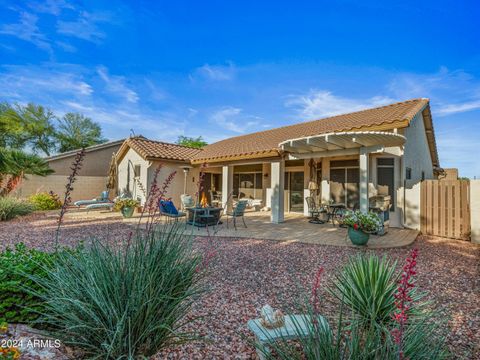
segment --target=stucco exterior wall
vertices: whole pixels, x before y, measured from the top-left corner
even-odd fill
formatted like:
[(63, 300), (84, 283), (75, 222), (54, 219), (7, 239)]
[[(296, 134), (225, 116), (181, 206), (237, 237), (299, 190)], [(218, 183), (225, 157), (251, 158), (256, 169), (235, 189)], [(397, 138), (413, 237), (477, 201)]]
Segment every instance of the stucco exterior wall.
[(474, 243), (480, 244), (480, 180), (470, 180), (470, 199), (471, 231), (471, 241)]
[[(106, 148), (88, 152), (85, 155), (79, 175), (84, 176), (108, 176), (109, 167), (113, 153), (119, 149), (120, 145), (119, 145), (111, 146)], [(75, 153), (70, 156), (58, 159), (53, 159), (48, 162), (49, 166), (55, 171), (55, 175), (69, 175), (71, 171), (70, 168), (75, 157)]]
[[(23, 181), (19, 188), (15, 191), (14, 195), (20, 197), (27, 197), (38, 192), (48, 192), (52, 191), (57, 194), (63, 199), (63, 195), (65, 192), (65, 187), (68, 181), (68, 176), (62, 175), (51, 175), (47, 177), (33, 176), (29, 176), (28, 179)], [(102, 191), (106, 190), (107, 177), (99, 176), (78, 176), (73, 187), (74, 189), (71, 195), (72, 201), (91, 199), (99, 197)]]
[[(132, 195), (132, 198), (141, 200), (142, 205), (145, 201), (146, 195), (142, 189), (142, 188), (147, 189), (148, 179), (148, 171), (150, 163), (142, 158), (136, 151), (129, 149), (118, 165), (118, 185), (119, 193), (128, 192)], [(134, 171), (135, 165), (140, 165), (140, 177), (135, 180)]]

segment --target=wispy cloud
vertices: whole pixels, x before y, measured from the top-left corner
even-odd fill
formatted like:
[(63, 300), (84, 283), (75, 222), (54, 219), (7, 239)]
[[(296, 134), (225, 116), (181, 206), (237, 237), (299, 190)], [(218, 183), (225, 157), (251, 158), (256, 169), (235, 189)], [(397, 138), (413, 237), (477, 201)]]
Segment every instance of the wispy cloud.
[(109, 15), (105, 13), (96, 13), (84, 11), (80, 11), (76, 20), (72, 21), (59, 20), (57, 23), (57, 32), (61, 34), (96, 43), (101, 42), (107, 35), (99, 28), (98, 23), (110, 21)]
[(84, 80), (82, 75), (66, 68), (51, 69), (43, 66), (4, 66), (0, 71), (0, 96), (13, 101), (24, 99), (30, 100), (36, 98), (41, 94), (52, 96), (58, 95), (74, 97), (83, 97), (91, 95), (94, 92), (92, 86)]
[(64, 0), (47, 0), (45, 1), (35, 2), (31, 2), (27, 5), (36, 12), (49, 14), (57, 16), (65, 9), (75, 9), (74, 5)]
[(436, 115), (443, 116), (466, 112), (480, 109), (480, 79), (475, 78), (474, 76), (462, 70), (449, 71), (446, 67), (441, 67), (439, 71), (435, 73), (420, 74), (412, 73), (401, 73), (396, 75), (389, 85), (389, 89), (392, 93), (401, 98), (428, 97), (432, 99), (432, 106)]
[(231, 80), (235, 77), (236, 73), (236, 67), (231, 62), (226, 65), (214, 65), (206, 64), (196, 69), (194, 73), (194, 78), (197, 77), (214, 81), (226, 81)]
[(11, 24), (4, 24), (0, 29), (0, 34), (13, 36), (25, 41), (27, 41), (44, 50), (51, 51), (52, 49), (48, 39), (40, 30), (37, 24), (38, 20), (38, 16), (29, 12), (21, 11), (19, 14), (19, 22)]
[(107, 68), (103, 66), (99, 66), (97, 69), (98, 74), (105, 83), (107, 91), (111, 93), (121, 97), (131, 103), (136, 103), (139, 99), (138, 94), (127, 86), (125, 77), (119, 76), (110, 75)]
[(230, 131), (237, 133), (243, 133), (254, 128), (260, 126), (261, 118), (257, 116), (249, 115), (243, 113), (242, 109), (234, 107), (227, 106), (213, 112), (209, 117), (210, 121), (224, 129)]
[(323, 90), (316, 90), (312, 89), (308, 93), (300, 95), (290, 95), (284, 105), (296, 109), (300, 116), (306, 120), (310, 120), (314, 118), (318, 118), (330, 116), (361, 110), (366, 108), (384, 105), (395, 101), (391, 98), (386, 96), (377, 96), (366, 99), (358, 99), (336, 96), (331, 91)]

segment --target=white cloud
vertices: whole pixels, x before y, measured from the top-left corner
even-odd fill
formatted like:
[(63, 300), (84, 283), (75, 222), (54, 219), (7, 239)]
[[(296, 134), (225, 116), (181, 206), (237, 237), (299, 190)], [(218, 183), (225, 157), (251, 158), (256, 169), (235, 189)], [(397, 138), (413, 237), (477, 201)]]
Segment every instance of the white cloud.
[(13, 36), (18, 38), (22, 40), (30, 42), (39, 48), (49, 51), (52, 51), (49, 41), (46, 36), (42, 33), (37, 25), (38, 20), (38, 16), (28, 12), (22, 11), (18, 14), (20, 18), (18, 23), (8, 24), (4, 24), (0, 29), (0, 34)]
[(446, 67), (441, 67), (439, 71), (435, 73), (422, 74), (410, 73), (401, 73), (396, 75), (391, 82), (389, 86), (389, 90), (398, 97), (403, 99), (419, 97), (429, 97), (432, 101), (432, 107), (434, 111), (434, 115), (445, 116), (480, 109), (480, 80), (468, 73), (462, 70), (449, 71)]
[(209, 117), (210, 121), (214, 123), (224, 129), (237, 133), (243, 133), (250, 129), (254, 128), (259, 126), (261, 118), (256, 116), (242, 114), (242, 109), (234, 107), (225, 107), (220, 109), (213, 112)]
[(214, 65), (206, 64), (196, 69), (195, 74), (200, 77), (203, 78), (214, 81), (223, 81), (232, 80), (235, 76), (236, 72), (236, 68), (233, 63), (228, 63), (228, 65)]
[(32, 2), (28, 4), (29, 7), (37, 12), (49, 14), (59, 16), (63, 9), (74, 9), (74, 5), (70, 4), (64, 0), (45, 0), (47, 1), (36, 2)]
[(94, 13), (85, 11), (81, 11), (75, 21), (70, 21), (58, 20), (57, 25), (57, 32), (61, 34), (77, 38), (96, 43), (98, 43), (106, 37), (105, 33), (96, 25), (99, 23), (109, 21), (109, 15), (102, 13)]
[(125, 78), (121, 76), (117, 76), (109, 75), (108, 69), (102, 65), (97, 68), (97, 73), (106, 84), (106, 88), (109, 92), (117, 95), (124, 98), (126, 100), (131, 103), (136, 103), (139, 99), (138, 94), (133, 90), (128, 87), (125, 83), (126, 82)]
[(84, 80), (82, 75), (73, 71), (72, 69), (51, 69), (47, 67), (37, 66), (5, 66), (3, 71), (0, 71), (0, 96), (7, 99), (16, 100), (25, 99), (28, 101), (32, 101), (40, 96), (44, 94), (49, 96), (56, 95), (75, 97), (83, 97), (91, 95), (94, 92), (92, 86)]
[(331, 116), (360, 110), (367, 108), (379, 106), (394, 102), (393, 98), (382, 96), (377, 96), (363, 100), (336, 96), (332, 92), (325, 90), (315, 90), (311, 89), (307, 94), (299, 95), (290, 95), (284, 106), (296, 108), (300, 116), (306, 120), (311, 120), (311, 119)]

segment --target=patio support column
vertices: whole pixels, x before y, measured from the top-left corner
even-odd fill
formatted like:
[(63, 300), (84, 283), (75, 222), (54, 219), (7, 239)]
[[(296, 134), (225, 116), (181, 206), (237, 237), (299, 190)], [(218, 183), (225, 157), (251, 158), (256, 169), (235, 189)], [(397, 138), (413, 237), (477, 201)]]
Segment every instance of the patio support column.
[(282, 223), (284, 220), (284, 189), (285, 167), (285, 162), (283, 159), (279, 161), (275, 161), (271, 163), (271, 187), (272, 191), (271, 200), (271, 223)]
[(369, 152), (365, 147), (361, 147), (360, 150), (359, 162), (360, 180), (359, 188), (360, 206), (360, 210), (365, 213), (368, 212), (369, 208), (368, 184), (369, 180)]
[(321, 203), (326, 204), (328, 204), (330, 200), (330, 160), (327, 158), (323, 158), (321, 162), (322, 171), (321, 172)]
[(222, 166), (222, 206), (226, 208), (227, 211), (231, 211), (233, 204), (232, 200), (233, 184), (234, 166), (230, 165)]

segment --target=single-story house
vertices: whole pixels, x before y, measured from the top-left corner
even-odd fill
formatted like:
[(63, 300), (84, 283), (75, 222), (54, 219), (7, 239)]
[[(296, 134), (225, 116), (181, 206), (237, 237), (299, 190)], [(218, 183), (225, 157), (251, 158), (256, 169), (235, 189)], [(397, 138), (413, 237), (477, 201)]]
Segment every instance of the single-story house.
[[(119, 149), (126, 139), (121, 139), (87, 147), (85, 150), (85, 156), (80, 170), (71, 196), (73, 201), (87, 199), (91, 199), (99, 196), (106, 188), (110, 164), (113, 156)], [(53, 191), (61, 196), (65, 191), (67, 179), (71, 172), (71, 166), (79, 149), (58, 154), (44, 158), (50, 168), (56, 172), (46, 177), (30, 176), (24, 181), (16, 191), (18, 197), (26, 197), (37, 192), (49, 191)]]
[[(390, 195), (392, 205), (390, 211), (390, 226), (417, 228), (420, 220), (419, 187), (420, 180), (437, 178), (440, 168), (429, 102), (427, 98), (419, 98), (379, 107), (229, 138), (206, 146), (201, 150), (139, 138), (127, 139), (119, 151), (118, 162), (119, 187), (133, 191), (135, 195), (144, 200), (156, 163), (162, 162), (172, 171), (185, 172), (184, 182), (177, 180), (169, 195), (179, 204), (182, 192), (194, 194), (196, 190), (194, 185), (202, 164), (207, 165), (204, 189), (220, 192), (224, 204), (232, 192), (235, 196), (261, 200), (264, 206), (271, 208), (271, 222), (282, 223), (285, 212), (301, 212), (308, 216), (308, 209), (305, 198), (313, 193), (324, 203), (343, 203), (349, 208), (357, 208), (363, 211), (369, 210), (369, 197), (376, 195)], [(135, 178), (141, 183), (145, 191), (137, 187)]]

